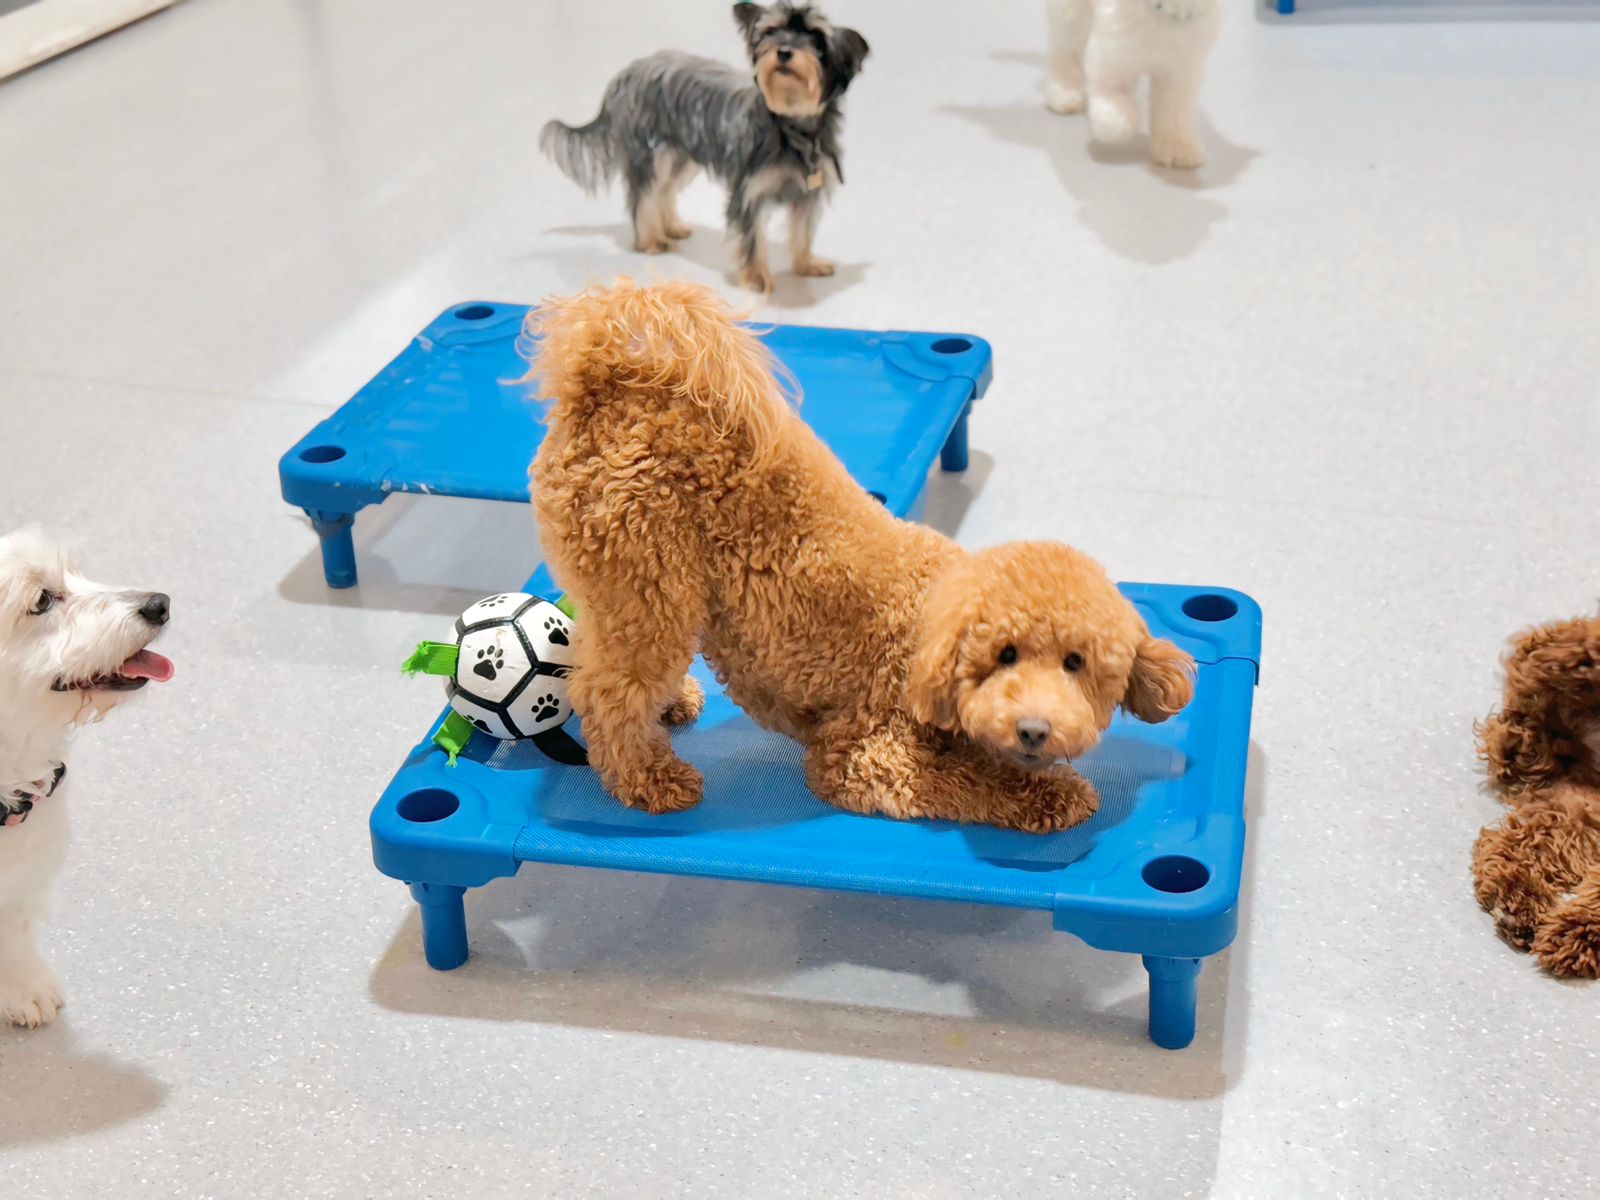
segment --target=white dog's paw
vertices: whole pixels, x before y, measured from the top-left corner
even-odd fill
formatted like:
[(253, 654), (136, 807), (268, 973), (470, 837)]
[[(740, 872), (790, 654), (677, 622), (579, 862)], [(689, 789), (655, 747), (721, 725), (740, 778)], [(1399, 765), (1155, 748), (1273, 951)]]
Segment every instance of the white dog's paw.
[(1184, 169), (1198, 168), (1205, 162), (1205, 153), (1201, 144), (1193, 138), (1153, 136), (1150, 147), (1150, 155), (1152, 162), (1161, 167)]
[(0, 1022), (31, 1028), (51, 1024), (65, 1003), (60, 983), (47, 968), (26, 977), (0, 982)]
[(1140, 127), (1140, 115), (1137, 107), (1131, 98), (1119, 96), (1090, 96), (1088, 107), (1092, 136), (1096, 141), (1110, 145), (1125, 143), (1138, 135)]
[(1046, 80), (1044, 86), (1044, 96), (1046, 107), (1052, 111), (1061, 114), (1071, 114), (1081, 112), (1086, 104), (1083, 88), (1052, 78)]

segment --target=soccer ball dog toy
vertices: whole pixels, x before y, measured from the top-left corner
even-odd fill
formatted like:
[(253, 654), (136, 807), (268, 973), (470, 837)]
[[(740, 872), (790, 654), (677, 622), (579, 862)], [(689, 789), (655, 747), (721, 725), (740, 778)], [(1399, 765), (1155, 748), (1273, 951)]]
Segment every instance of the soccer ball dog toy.
[(421, 673), (446, 676), (446, 696), (453, 711), (433, 738), (453, 762), (476, 730), (501, 740), (528, 738), (555, 761), (576, 765), (587, 762), (585, 749), (561, 728), (573, 711), (567, 694), (572, 666), (570, 609), (526, 593), (500, 593), (474, 603), (456, 620), (454, 643), (422, 642), (403, 668), (407, 674)]

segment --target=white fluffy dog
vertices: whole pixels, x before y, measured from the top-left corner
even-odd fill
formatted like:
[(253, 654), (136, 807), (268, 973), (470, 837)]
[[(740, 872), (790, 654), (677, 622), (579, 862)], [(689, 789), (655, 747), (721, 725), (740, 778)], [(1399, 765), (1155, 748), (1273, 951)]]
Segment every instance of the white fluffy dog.
[(1220, 21), (1220, 0), (1047, 0), (1049, 58), (1045, 92), (1047, 106), (1058, 113), (1074, 113), (1087, 107), (1092, 135), (1097, 141), (1114, 144), (1136, 137), (1142, 122), (1135, 89), (1142, 76), (1150, 77), (1150, 157), (1158, 166), (1196, 168), (1205, 160), (1196, 129), (1197, 105), (1206, 56), (1217, 38)]
[(63, 861), (67, 840), (65, 746), (74, 727), (100, 718), (127, 695), (151, 680), (164, 681), (173, 676), (172, 662), (146, 648), (169, 619), (169, 598), (161, 593), (117, 589), (92, 582), (74, 570), (60, 550), (31, 528), (0, 538), (0, 1022), (34, 1027), (51, 1022), (64, 1002), (59, 983), (38, 952), (34, 934), (47, 888)]

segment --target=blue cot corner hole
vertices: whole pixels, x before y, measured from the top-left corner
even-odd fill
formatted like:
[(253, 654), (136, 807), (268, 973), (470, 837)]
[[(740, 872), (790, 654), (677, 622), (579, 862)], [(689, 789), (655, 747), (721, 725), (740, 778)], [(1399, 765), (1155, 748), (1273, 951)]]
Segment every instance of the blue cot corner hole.
[(1237, 602), (1229, 596), (1210, 593), (1204, 593), (1187, 597), (1182, 604), (1182, 610), (1185, 615), (1195, 620), (1211, 623), (1226, 621), (1236, 615), (1239, 607)]
[(396, 807), (399, 816), (405, 821), (420, 824), (437, 822), (454, 814), (460, 807), (460, 799), (451, 792), (438, 788), (426, 788), (406, 794), (399, 801)]
[(934, 352), (942, 354), (957, 354), (964, 353), (972, 349), (973, 344), (969, 339), (952, 337), (937, 340), (931, 344), (931, 348)]
[(300, 451), (298, 456), (302, 462), (319, 465), (335, 462), (345, 457), (347, 452), (343, 447), (332, 445), (315, 445)]
[(1155, 890), (1169, 894), (1186, 894), (1200, 890), (1210, 881), (1211, 872), (1202, 862), (1184, 855), (1165, 855), (1147, 862), (1141, 873), (1144, 882)]
[(455, 310), (453, 314), (457, 319), (467, 321), (478, 321), (492, 316), (495, 310), (492, 306), (481, 304), (471, 304)]

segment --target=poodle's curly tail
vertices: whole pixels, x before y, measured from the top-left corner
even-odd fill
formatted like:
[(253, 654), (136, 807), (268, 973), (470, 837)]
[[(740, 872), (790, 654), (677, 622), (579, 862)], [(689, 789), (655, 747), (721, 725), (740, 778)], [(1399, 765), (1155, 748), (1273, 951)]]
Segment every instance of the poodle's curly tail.
[(543, 153), (555, 162), (562, 172), (593, 196), (616, 174), (619, 165), (616, 148), (612, 140), (609, 117), (603, 110), (593, 121), (580, 127), (572, 127), (558, 120), (550, 120), (541, 130), (539, 145)]
[(783, 426), (800, 395), (792, 376), (718, 295), (699, 285), (674, 281), (645, 287), (623, 277), (610, 286), (595, 286), (574, 295), (550, 299), (529, 313), (523, 328), (523, 346), (533, 363), (523, 381), (536, 384), (543, 398), (553, 404), (552, 420), (581, 420), (585, 412), (624, 391), (643, 389), (661, 391), (704, 412), (711, 432), (720, 439), (742, 432), (756, 461), (766, 460), (781, 442)]

